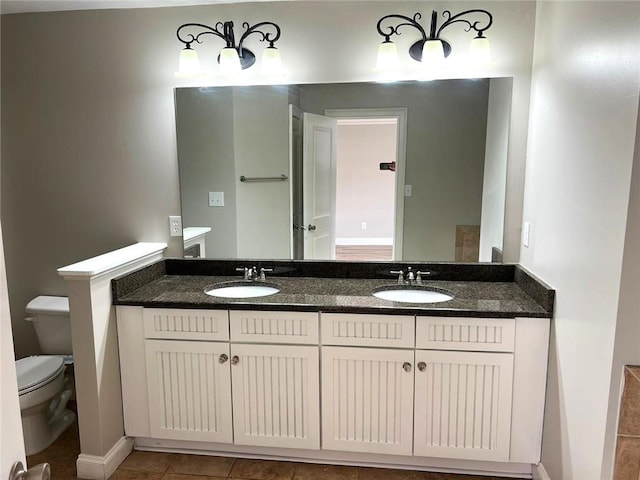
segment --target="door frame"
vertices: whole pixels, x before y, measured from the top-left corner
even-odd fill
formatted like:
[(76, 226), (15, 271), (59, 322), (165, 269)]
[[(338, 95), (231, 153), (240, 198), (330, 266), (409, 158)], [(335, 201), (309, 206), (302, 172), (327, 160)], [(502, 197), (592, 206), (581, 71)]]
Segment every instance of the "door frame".
[[(303, 111), (298, 107), (289, 103), (289, 220), (288, 233), (290, 245), (290, 259), (297, 260), (304, 258), (304, 249), (302, 236), (303, 232), (299, 227), (303, 222), (302, 215), (303, 162), (302, 141), (304, 124), (303, 123)], [(294, 142), (294, 124), (297, 120), (298, 126), (299, 142)], [(296, 150), (296, 146), (300, 147)]]
[(324, 114), (326, 116), (340, 119), (351, 118), (395, 118), (397, 122), (396, 174), (395, 195), (396, 195), (394, 227), (394, 235), (392, 260), (397, 261), (402, 260), (403, 242), (404, 208), (404, 196), (406, 153), (407, 125), (408, 108), (399, 107), (397, 108), (367, 108), (345, 109), (325, 109)]

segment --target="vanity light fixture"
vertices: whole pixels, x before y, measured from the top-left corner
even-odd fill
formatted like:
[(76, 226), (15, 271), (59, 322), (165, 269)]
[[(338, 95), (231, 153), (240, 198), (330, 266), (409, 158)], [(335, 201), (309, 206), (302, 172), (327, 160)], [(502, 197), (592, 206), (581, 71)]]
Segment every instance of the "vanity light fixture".
[(223, 75), (233, 75), (254, 65), (256, 58), (254, 53), (242, 45), (248, 36), (255, 33), (261, 35), (260, 41), (269, 43), (262, 54), (261, 73), (270, 76), (282, 74), (282, 64), (279, 50), (274, 46), (280, 37), (281, 31), (279, 26), (271, 21), (260, 22), (252, 26), (246, 21), (242, 25), (245, 30), (236, 46), (234, 31), (234, 24), (231, 20), (225, 22), (217, 22), (213, 27), (198, 23), (187, 23), (180, 26), (176, 33), (178, 40), (184, 44), (185, 48), (181, 51), (179, 61), (179, 68), (175, 75), (179, 78), (195, 78), (203, 75), (196, 50), (192, 49), (192, 43), (202, 43), (201, 37), (205, 35), (214, 35), (220, 37), (226, 44), (218, 56), (220, 71)]
[[(415, 27), (420, 33), (422, 38), (411, 45), (409, 49), (409, 55), (415, 60), (432, 67), (441, 64), (451, 52), (452, 48), (448, 42), (441, 38), (441, 32), (446, 28), (455, 23), (463, 23), (467, 25), (465, 31), (475, 30), (476, 36), (471, 40), (470, 51), (470, 61), (480, 65), (485, 65), (491, 62), (489, 40), (483, 35), (492, 25), (493, 17), (488, 11), (480, 9), (472, 9), (453, 15), (449, 10), (445, 10), (442, 14), (445, 20), (438, 28), (438, 16), (436, 11), (432, 11), (430, 28), (428, 36), (425, 30), (418, 22), (422, 15), (418, 13), (411, 17), (398, 14), (393, 14), (382, 17), (377, 24), (377, 31), (385, 40), (379, 45), (376, 70), (383, 72), (394, 69), (398, 64), (397, 48), (390, 38), (394, 35), (400, 35), (399, 28), (405, 26)], [(462, 17), (471, 17), (470, 21)], [(389, 25), (393, 20), (397, 23)]]

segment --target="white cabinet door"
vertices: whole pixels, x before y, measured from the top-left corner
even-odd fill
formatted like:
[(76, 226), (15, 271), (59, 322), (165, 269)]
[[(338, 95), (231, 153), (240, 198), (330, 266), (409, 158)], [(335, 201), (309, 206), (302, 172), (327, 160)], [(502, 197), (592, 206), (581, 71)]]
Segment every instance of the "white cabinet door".
[(151, 436), (155, 438), (217, 442), (233, 442), (232, 424), (230, 370), (228, 361), (229, 349), (228, 343), (163, 340), (145, 340), (145, 347)]
[(319, 354), (317, 346), (255, 345), (232, 344), (231, 351), (233, 398), (233, 415), (235, 444), (292, 448), (319, 449), (320, 440), (319, 425)]
[(339, 347), (322, 347), (322, 407), (323, 449), (374, 453), (411, 455), (413, 435), (413, 387), (414, 377), (413, 368), (414, 350), (403, 350)]
[(507, 353), (462, 352), (450, 351), (416, 351), (415, 396), (415, 424), (414, 455), (474, 460), (509, 461), (513, 373), (513, 354)]

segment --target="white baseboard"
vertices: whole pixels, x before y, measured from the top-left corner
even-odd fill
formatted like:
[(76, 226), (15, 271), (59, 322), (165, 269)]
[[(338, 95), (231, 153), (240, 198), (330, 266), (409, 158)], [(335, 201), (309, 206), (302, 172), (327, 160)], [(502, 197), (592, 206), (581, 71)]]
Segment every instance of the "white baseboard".
[(133, 449), (134, 439), (122, 436), (104, 457), (92, 455), (84, 454), (79, 455), (76, 463), (77, 467), (77, 475), (79, 479), (98, 480), (104, 480), (108, 479), (129, 454)]
[(532, 480), (551, 480), (551, 478), (546, 471), (546, 470), (541, 462), (540, 464), (534, 465), (533, 464), (532, 473)]
[(363, 237), (359, 238), (351, 237), (338, 237), (335, 242), (337, 246), (338, 245), (393, 245), (393, 238), (389, 237)]

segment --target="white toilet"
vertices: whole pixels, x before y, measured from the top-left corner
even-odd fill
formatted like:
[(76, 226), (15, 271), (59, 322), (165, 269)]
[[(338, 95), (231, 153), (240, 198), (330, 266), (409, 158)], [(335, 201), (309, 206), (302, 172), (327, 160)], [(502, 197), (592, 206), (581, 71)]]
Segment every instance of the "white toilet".
[(43, 355), (28, 357), (16, 361), (19, 396), (26, 454), (31, 455), (42, 451), (54, 441), (75, 419), (75, 414), (66, 408), (68, 401), (73, 394), (73, 380), (69, 375), (65, 376), (66, 365), (72, 364), (72, 355), (68, 297), (39, 296), (29, 302), (26, 308), (27, 319), (33, 323)]

